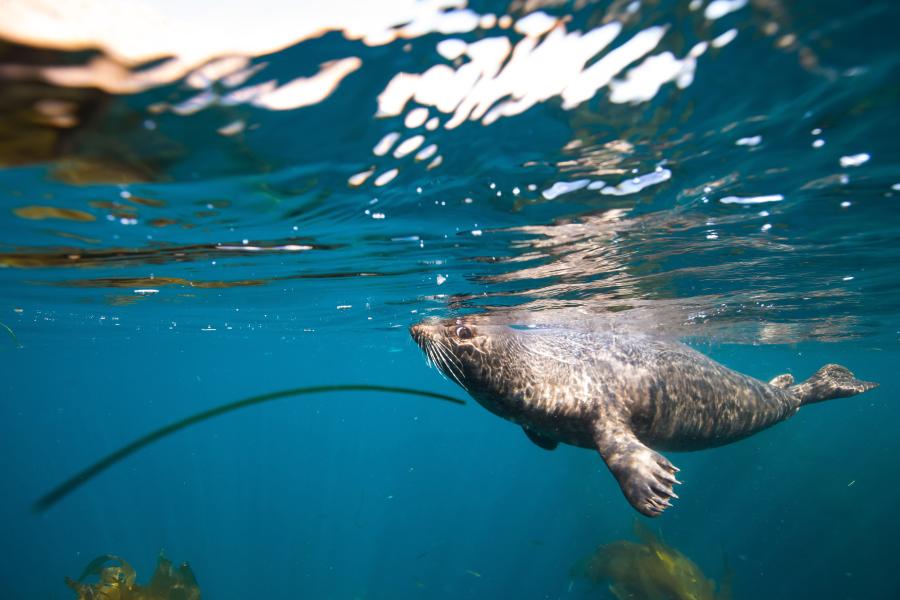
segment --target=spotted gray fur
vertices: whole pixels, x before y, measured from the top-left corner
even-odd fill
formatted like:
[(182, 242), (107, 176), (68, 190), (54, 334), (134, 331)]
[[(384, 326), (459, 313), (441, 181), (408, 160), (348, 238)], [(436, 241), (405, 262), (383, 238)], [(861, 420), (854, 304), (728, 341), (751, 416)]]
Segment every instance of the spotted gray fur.
[(791, 417), (805, 404), (861, 393), (878, 385), (856, 380), (850, 371), (838, 365), (826, 365), (805, 382), (793, 386), (793, 376), (781, 374), (768, 384), (727, 368), (682, 343), (650, 336), (556, 328), (516, 328), (471, 318), (447, 320), (429, 319), (411, 327), (411, 333), (430, 361), (490, 411), (523, 427), (530, 438), (543, 448), (552, 449), (558, 442), (598, 450), (632, 506), (646, 516), (659, 516), (672, 502), (678, 469), (655, 450), (699, 450), (737, 441)]

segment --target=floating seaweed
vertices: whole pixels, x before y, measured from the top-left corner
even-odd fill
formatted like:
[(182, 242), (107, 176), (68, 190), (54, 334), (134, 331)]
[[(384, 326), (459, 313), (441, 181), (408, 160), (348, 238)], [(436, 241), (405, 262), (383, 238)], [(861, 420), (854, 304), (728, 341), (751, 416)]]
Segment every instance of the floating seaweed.
[(73, 209), (59, 208), (50, 206), (30, 205), (16, 208), (13, 209), (13, 213), (20, 218), (31, 220), (58, 219), (74, 221), (95, 221), (95, 216), (84, 211)]
[[(67, 577), (65, 581), (67, 586), (76, 592), (78, 600), (200, 600), (200, 591), (195, 575), (187, 562), (182, 563), (177, 569), (161, 552), (158, 557), (156, 569), (149, 583), (145, 586), (138, 584), (135, 570), (126, 560), (114, 555), (101, 555), (89, 563), (80, 576), (77, 581)], [(97, 577), (97, 583), (84, 583), (89, 577)]]
[(665, 544), (659, 537), (639, 522), (635, 521), (635, 535), (641, 539), (641, 543), (624, 540), (620, 540), (600, 546), (594, 554), (577, 565), (575, 571), (577, 575), (586, 577), (595, 583), (608, 583), (610, 592), (619, 600), (731, 600), (731, 574), (727, 566), (722, 582), (717, 591), (715, 581), (706, 578), (698, 566), (686, 556), (674, 548)]

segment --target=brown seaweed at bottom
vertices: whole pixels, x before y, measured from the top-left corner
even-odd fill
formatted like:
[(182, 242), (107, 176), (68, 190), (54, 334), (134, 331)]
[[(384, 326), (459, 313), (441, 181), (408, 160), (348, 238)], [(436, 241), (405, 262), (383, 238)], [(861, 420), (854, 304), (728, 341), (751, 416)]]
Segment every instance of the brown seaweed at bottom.
[[(138, 584), (135, 570), (126, 560), (114, 555), (101, 555), (89, 563), (77, 581), (67, 577), (65, 584), (76, 593), (78, 600), (200, 600), (201, 596), (199, 586), (192, 570), (186, 561), (177, 568), (161, 553), (158, 558), (156, 569), (147, 585)], [(83, 583), (88, 577), (98, 577), (97, 583)]]
[(641, 543), (624, 540), (619, 540), (600, 546), (595, 553), (578, 564), (575, 569), (575, 574), (586, 577), (595, 583), (607, 583), (610, 591), (618, 600), (731, 600), (731, 574), (726, 565), (724, 578), (718, 589), (714, 581), (706, 578), (698, 566), (686, 556), (674, 548), (666, 544), (655, 534), (639, 522), (635, 520), (635, 535), (641, 539)]

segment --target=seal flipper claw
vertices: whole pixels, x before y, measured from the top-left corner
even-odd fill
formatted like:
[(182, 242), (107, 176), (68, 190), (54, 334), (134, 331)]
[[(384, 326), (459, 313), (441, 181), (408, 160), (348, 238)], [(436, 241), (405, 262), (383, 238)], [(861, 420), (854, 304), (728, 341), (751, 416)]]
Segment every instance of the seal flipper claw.
[(659, 516), (667, 508), (672, 506), (671, 499), (677, 497), (672, 487), (678, 483), (673, 474), (679, 470), (664, 457), (641, 442), (628, 425), (620, 421), (601, 420), (595, 425), (594, 440), (599, 452), (618, 482), (623, 493), (631, 505), (642, 514), (649, 517)]

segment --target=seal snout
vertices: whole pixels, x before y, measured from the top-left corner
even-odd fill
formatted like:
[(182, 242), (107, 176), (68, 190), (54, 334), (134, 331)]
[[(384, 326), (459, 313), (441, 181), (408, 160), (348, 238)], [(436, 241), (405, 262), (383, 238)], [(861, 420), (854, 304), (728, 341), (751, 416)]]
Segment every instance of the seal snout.
[(417, 344), (421, 345), (424, 334), (424, 328), (421, 322), (410, 326), (409, 329), (410, 334), (413, 339)]
[(428, 319), (426, 319), (410, 326), (409, 329), (410, 334), (414, 341), (421, 347), (428, 340), (434, 336), (435, 323)]

